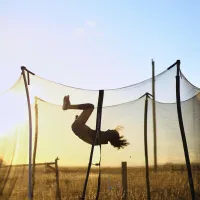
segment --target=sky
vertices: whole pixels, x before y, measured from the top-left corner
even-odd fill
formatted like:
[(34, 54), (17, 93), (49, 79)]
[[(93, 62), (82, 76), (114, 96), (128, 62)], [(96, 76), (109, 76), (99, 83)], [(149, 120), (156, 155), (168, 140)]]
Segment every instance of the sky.
[(120, 1), (116, 0), (104, 1), (106, 0), (97, 1), (59, 0), (55, 1), (45, 0), (41, 1), (37, 0), (33, 1), (17, 0), (1, 0), (0, 5), (0, 67), (1, 71), (0, 88), (0, 92), (7, 90), (17, 79), (21, 72), (20, 67), (23, 65), (38, 75), (57, 82), (71, 86), (88, 89), (102, 89), (123, 87), (143, 80), (151, 76), (151, 59), (154, 59), (156, 67), (156, 74), (160, 73), (177, 60), (181, 59), (181, 69), (188, 79), (194, 84), (200, 87), (200, 80), (198, 75), (200, 72), (200, 38), (199, 40), (200, 30), (199, 24), (200, 18), (200, 1), (194, 1), (179, 0), (157, 1)]

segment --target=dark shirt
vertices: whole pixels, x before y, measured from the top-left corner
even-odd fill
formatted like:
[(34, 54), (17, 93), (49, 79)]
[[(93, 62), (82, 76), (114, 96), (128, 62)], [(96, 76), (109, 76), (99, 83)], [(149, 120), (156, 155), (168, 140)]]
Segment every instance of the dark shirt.
[[(72, 124), (72, 129), (75, 134), (81, 139), (85, 142), (89, 144), (93, 144), (94, 138), (95, 140), (96, 133), (97, 132), (86, 125), (78, 122), (78, 119), (76, 122)], [(95, 145), (104, 144), (108, 144), (109, 138), (109, 134), (105, 131), (100, 131), (99, 136), (101, 137), (97, 138)]]

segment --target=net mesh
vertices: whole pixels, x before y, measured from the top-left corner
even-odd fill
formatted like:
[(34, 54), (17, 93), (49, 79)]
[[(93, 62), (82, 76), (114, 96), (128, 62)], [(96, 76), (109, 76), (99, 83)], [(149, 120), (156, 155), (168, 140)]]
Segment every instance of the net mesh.
[[(30, 74), (30, 85), (29, 89), (33, 100), (35, 95), (36, 96), (50, 103), (58, 105), (63, 105), (63, 97), (67, 94), (71, 95), (71, 100), (74, 104), (82, 102), (88, 102), (96, 105), (98, 97), (98, 90), (91, 90), (76, 88), (71, 87), (53, 82), (36, 75), (34, 76)], [(117, 105), (135, 100), (136, 100), (146, 93), (152, 93), (152, 78), (146, 80), (139, 83), (135, 84), (129, 86), (116, 89), (110, 89), (106, 90), (104, 97), (104, 106), (110, 106)], [(175, 90), (176, 86), (176, 67), (174, 67), (161, 73), (155, 77), (155, 81), (156, 101), (166, 103), (176, 103), (176, 94)], [(191, 84), (185, 77), (181, 72), (180, 86), (181, 88), (181, 101), (184, 101), (194, 96), (198, 93), (199, 89)], [(24, 90), (24, 83), (22, 75), (18, 81), (14, 88), (20, 90), (20, 91)]]
[(27, 187), (28, 179), (26, 183), (24, 178), (28, 170), (24, 164), (27, 163), (28, 155), (27, 157), (28, 145), (28, 126), (26, 122), (26, 116), (27, 112), (23, 109), (24, 105), (24, 96), (19, 95), (13, 87), (11, 90), (1, 95), (0, 102), (0, 115), (1, 119), (0, 136), (0, 155), (1, 159), (0, 170), (0, 199), (25, 199), (27, 196)]
[[(95, 108), (87, 123), (90, 128), (95, 130), (97, 113), (98, 91), (73, 88), (52, 82), (35, 75), (30, 75), (30, 83), (29, 88), (31, 99), (31, 108), (33, 127), (33, 159), (35, 163), (33, 195), (35, 199), (80, 199), (82, 192), (91, 149), (91, 145), (87, 144), (74, 134), (71, 127), (76, 116), (81, 114), (82, 110), (62, 110), (63, 100), (64, 95), (70, 95), (71, 104), (78, 104), (89, 103), (94, 104)], [(145, 97), (139, 98), (147, 92), (151, 93), (153, 80), (149, 79), (140, 83), (122, 88), (104, 91), (104, 97), (102, 115), (101, 130), (114, 129), (119, 126), (124, 127), (120, 132), (131, 145), (119, 150), (113, 147), (110, 143), (102, 145), (101, 160), (102, 169), (100, 199), (121, 199), (123, 190), (122, 183), (122, 175), (121, 162), (127, 162), (128, 199), (147, 199), (144, 147), (144, 115)], [(150, 185), (152, 199), (164, 200), (191, 199), (183, 147), (179, 126), (176, 103), (176, 84), (175, 80), (176, 68), (174, 67), (162, 73), (155, 77), (156, 99), (157, 151), (158, 171), (154, 172), (154, 149), (152, 99), (148, 97), (148, 111), (147, 124)], [(1, 177), (0, 188), (2, 199), (27, 199), (28, 194), (28, 153), (29, 131), (27, 105), (23, 79), (21, 75), (20, 78), (12, 88), (0, 97), (0, 113), (2, 121), (0, 147), (1, 164), (0, 173)], [(200, 104), (200, 97), (199, 88), (194, 86), (181, 74), (180, 84), (181, 92), (181, 105), (184, 124), (197, 198), (200, 198)], [(94, 165), (99, 162), (100, 156), (99, 146), (95, 146), (92, 165), (87, 188), (86, 199), (95, 199), (97, 187), (98, 167)]]

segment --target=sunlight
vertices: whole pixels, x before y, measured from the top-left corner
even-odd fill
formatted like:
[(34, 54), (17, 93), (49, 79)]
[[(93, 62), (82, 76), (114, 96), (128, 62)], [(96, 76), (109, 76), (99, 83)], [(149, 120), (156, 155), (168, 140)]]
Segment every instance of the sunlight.
[[(17, 87), (5, 94), (0, 97), (0, 119), (2, 123), (1, 122), (0, 131), (0, 137), (5, 136), (11, 135), (16, 128), (26, 123), (28, 119), (28, 108), (26, 94), (23, 87)], [(34, 103), (34, 97), (36, 93), (34, 92), (34, 88), (29, 86), (30, 98), (31, 105), (35, 104)]]
[(9, 93), (6, 98), (2, 99), (1, 100), (1, 106), (0, 111), (1, 109), (0, 116), (1, 123), (0, 130), (0, 136), (10, 135), (12, 133), (11, 130), (15, 129), (17, 126), (25, 122), (26, 118), (27, 110), (27, 106), (24, 105), (23, 101), (21, 101), (21, 98), (17, 97), (12, 93)]

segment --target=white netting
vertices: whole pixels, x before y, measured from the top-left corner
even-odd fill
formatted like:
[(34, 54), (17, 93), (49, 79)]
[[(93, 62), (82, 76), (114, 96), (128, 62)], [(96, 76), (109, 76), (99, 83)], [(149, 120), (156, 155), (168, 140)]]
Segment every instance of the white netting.
[[(46, 173), (46, 163), (55, 161), (56, 157), (59, 157), (60, 183), (60, 189), (64, 199), (74, 199), (79, 196), (82, 191), (87, 166), (91, 149), (91, 145), (84, 142), (73, 133), (71, 126), (75, 119), (75, 116), (80, 114), (81, 110), (62, 110), (63, 98), (66, 95), (70, 95), (70, 99), (72, 104), (92, 103), (96, 107), (98, 100), (98, 90), (85, 90), (62, 85), (44, 79), (38, 76), (30, 74), (30, 83), (29, 88), (31, 100), (31, 107), (33, 127), (33, 139), (32, 143), (34, 148), (35, 142), (36, 124), (38, 128), (37, 148), (35, 163), (44, 163), (44, 165), (36, 165), (34, 195), (35, 199), (54, 199), (57, 185), (55, 172)], [(148, 79), (140, 83), (123, 88), (108, 90), (104, 91), (104, 95), (101, 130), (105, 131), (109, 129), (113, 129), (120, 125), (125, 128), (121, 132), (131, 145), (119, 151), (109, 144), (102, 146), (102, 166), (104, 170), (102, 173), (102, 181), (104, 184), (101, 191), (101, 198), (119, 199), (115, 192), (107, 189), (109, 185), (117, 185), (121, 179), (120, 171), (119, 167), (122, 161), (127, 161), (129, 168), (129, 187), (134, 191), (130, 199), (135, 195), (140, 199), (145, 199), (146, 195), (142, 192), (145, 188), (145, 179), (144, 168), (145, 164), (144, 151), (144, 106), (145, 98), (139, 98), (147, 92), (152, 94), (152, 80)], [(2, 123), (0, 130), (0, 155), (3, 162), (1, 169), (1, 181), (0, 186), (2, 191), (2, 195), (16, 199), (23, 199), (27, 196), (28, 170), (28, 155), (29, 131), (27, 103), (24, 84), (22, 75), (11, 89), (0, 96), (0, 112)], [(157, 138), (157, 158), (160, 169), (164, 169), (163, 165), (186, 168), (183, 148), (177, 115), (175, 82), (176, 68), (174, 67), (160, 74), (155, 78), (156, 100)], [(199, 89), (192, 85), (182, 74), (180, 82), (183, 118), (190, 156), (192, 165), (200, 163), (200, 104)], [(152, 183), (152, 194), (157, 195), (163, 199), (173, 199), (181, 195), (188, 198), (189, 192), (186, 172), (180, 175), (182, 181), (185, 181), (185, 186), (181, 189), (177, 187), (177, 180), (173, 179), (174, 183), (169, 181), (164, 185), (162, 180), (172, 176), (179, 177), (169, 170), (166, 172), (155, 174), (151, 173), (150, 179)], [(153, 166), (154, 161), (152, 100), (148, 98), (148, 139), (149, 161), (150, 165)], [(91, 200), (94, 196), (93, 191), (96, 186), (97, 176), (97, 172), (93, 166), (93, 170), (89, 180), (89, 190), (87, 194)], [(87, 123), (90, 128), (95, 129), (96, 125), (96, 108)], [(99, 147), (96, 145), (93, 159), (93, 163), (99, 162)], [(196, 188), (198, 184), (199, 173), (195, 172), (194, 177)], [(37, 98), (37, 108), (34, 99), (35, 95)], [(165, 190), (169, 191), (166, 195), (161, 192)], [(36, 119), (36, 108), (38, 115)], [(120, 186), (117, 190), (121, 191)], [(21, 164), (27, 164), (23, 167)]]

